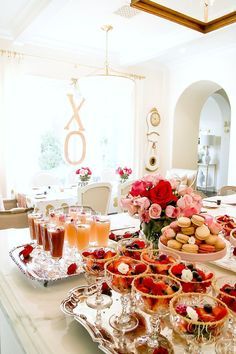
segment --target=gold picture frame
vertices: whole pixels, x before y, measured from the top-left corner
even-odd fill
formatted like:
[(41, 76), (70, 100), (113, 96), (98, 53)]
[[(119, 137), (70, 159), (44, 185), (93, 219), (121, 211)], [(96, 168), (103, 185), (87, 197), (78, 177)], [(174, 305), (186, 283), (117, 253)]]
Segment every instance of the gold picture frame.
[(208, 22), (204, 22), (192, 17), (188, 16), (184, 14), (149, 0), (131, 0), (130, 6), (142, 11), (152, 14), (165, 19), (195, 30), (204, 34), (208, 33), (234, 23), (236, 22), (236, 11), (230, 12), (225, 15), (215, 19)]

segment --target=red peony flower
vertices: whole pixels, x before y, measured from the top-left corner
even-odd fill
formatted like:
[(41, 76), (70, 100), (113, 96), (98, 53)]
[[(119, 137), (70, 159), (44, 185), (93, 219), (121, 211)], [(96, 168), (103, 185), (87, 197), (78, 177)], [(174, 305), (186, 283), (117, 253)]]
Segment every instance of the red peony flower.
[(161, 180), (154, 188), (150, 189), (149, 194), (149, 198), (152, 203), (160, 204), (159, 205), (163, 208), (161, 209), (165, 209), (168, 203), (173, 202), (173, 201), (176, 202), (178, 198), (172, 193), (172, 189), (171, 185), (168, 181), (164, 180)]
[(141, 180), (140, 180), (133, 182), (132, 187), (130, 193), (133, 197), (138, 196), (145, 197), (149, 197), (149, 184)]

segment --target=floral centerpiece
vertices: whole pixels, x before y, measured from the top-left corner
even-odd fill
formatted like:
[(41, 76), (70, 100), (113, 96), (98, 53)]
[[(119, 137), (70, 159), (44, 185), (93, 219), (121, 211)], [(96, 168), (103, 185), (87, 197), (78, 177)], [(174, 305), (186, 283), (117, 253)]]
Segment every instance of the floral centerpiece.
[(127, 197), (121, 199), (120, 204), (123, 209), (128, 211), (130, 215), (139, 217), (141, 223), (141, 227), (148, 240), (151, 240), (156, 247), (162, 228), (168, 225), (177, 218), (181, 216), (189, 217), (200, 212), (202, 204), (202, 200), (200, 196), (194, 193), (192, 188), (188, 187), (179, 187), (177, 181), (173, 179), (169, 180), (164, 179), (160, 174), (145, 175), (142, 179), (136, 181), (131, 185), (131, 189)]
[(119, 167), (116, 169), (116, 173), (119, 175), (120, 179), (121, 184), (122, 183), (128, 180), (129, 177), (132, 173), (132, 169), (127, 167), (122, 168), (120, 167)]
[(81, 167), (80, 169), (76, 170), (76, 174), (79, 175), (80, 180), (84, 182), (87, 181), (89, 181), (91, 177), (92, 173), (89, 167)]

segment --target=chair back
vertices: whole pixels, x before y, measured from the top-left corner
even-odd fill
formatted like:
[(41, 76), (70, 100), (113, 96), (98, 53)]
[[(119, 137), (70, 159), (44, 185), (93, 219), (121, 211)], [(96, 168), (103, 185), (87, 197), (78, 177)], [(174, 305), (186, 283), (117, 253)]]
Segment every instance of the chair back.
[(221, 187), (218, 191), (218, 195), (223, 195), (221, 196), (235, 194), (236, 192), (236, 186), (225, 186)]
[(121, 183), (118, 186), (117, 196), (118, 210), (119, 212), (123, 212), (123, 210), (120, 205), (120, 201), (122, 197), (126, 197), (128, 195), (132, 185), (134, 181), (132, 180)]
[(79, 186), (78, 191), (78, 204), (82, 206), (88, 206), (90, 207), (97, 212), (104, 214), (104, 215), (108, 213), (109, 206), (110, 202), (112, 189), (112, 185), (111, 184), (107, 182), (108, 183), (91, 183), (85, 186), (80, 188)]
[(194, 189), (196, 189), (197, 176), (198, 172), (197, 170), (184, 169), (180, 169), (174, 168), (167, 171), (166, 178), (169, 179), (173, 178), (179, 181), (179, 185), (181, 186), (185, 186), (190, 187)]
[(14, 199), (4, 199), (3, 201), (5, 209), (0, 211), (0, 230), (12, 228), (24, 228), (28, 227), (28, 218), (27, 216), (28, 212), (33, 211), (33, 208), (24, 208), (16, 207), (16, 200)]

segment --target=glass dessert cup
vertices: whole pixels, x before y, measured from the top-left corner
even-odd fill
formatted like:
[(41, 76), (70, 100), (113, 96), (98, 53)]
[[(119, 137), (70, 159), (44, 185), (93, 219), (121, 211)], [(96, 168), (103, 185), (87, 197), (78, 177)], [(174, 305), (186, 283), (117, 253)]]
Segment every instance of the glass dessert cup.
[(63, 271), (63, 267), (60, 263), (60, 259), (61, 259), (63, 255), (64, 239), (64, 227), (60, 227), (53, 225), (49, 225), (48, 228), (48, 233), (50, 249), (50, 253), (53, 261), (52, 268), (53, 273), (56, 277), (61, 275)]
[(105, 268), (105, 263), (114, 259), (117, 257), (117, 251), (112, 247), (105, 247), (101, 248), (101, 247), (92, 246), (81, 251), (82, 259), (83, 257), (84, 268), (86, 273), (85, 274), (89, 283), (97, 283), (97, 292), (89, 296), (86, 301), (87, 305), (92, 308), (97, 309), (101, 309), (106, 308), (111, 306), (112, 302), (111, 297), (102, 293), (102, 286), (104, 279), (105, 273), (104, 266)]
[(146, 240), (139, 238), (127, 238), (120, 240), (118, 243), (118, 251), (121, 256), (124, 256), (129, 257), (134, 259), (139, 260), (141, 259), (141, 255), (142, 251), (148, 248), (151, 248), (151, 243)]
[(202, 264), (198, 263), (194, 263), (182, 261), (181, 263), (175, 264), (170, 267), (169, 271), (169, 275), (181, 283), (182, 291), (186, 293), (192, 292), (201, 293), (208, 293), (212, 289), (212, 285), (215, 277), (213, 272), (206, 266)]
[(230, 326), (230, 330), (228, 333), (230, 336), (230, 343), (228, 343), (228, 347), (229, 353), (234, 353), (234, 349), (236, 346), (236, 276), (231, 275), (233, 276), (223, 276), (216, 279), (213, 285), (213, 287), (214, 295), (226, 305), (230, 311), (230, 320), (229, 318)]
[(149, 266), (149, 268), (150, 272), (154, 274), (169, 275), (169, 268), (175, 263), (179, 263), (181, 260), (180, 256), (178, 255), (174, 252), (167, 250), (152, 249), (143, 250), (141, 254), (141, 260)]
[(137, 275), (146, 273), (148, 269), (147, 265), (140, 261), (135, 260), (129, 257), (121, 256), (114, 260), (107, 262), (105, 266), (105, 271), (106, 277), (108, 284), (113, 290), (117, 292), (121, 295), (121, 299), (122, 311), (120, 315), (115, 314), (111, 316), (109, 322), (111, 326), (115, 329), (124, 333), (132, 330), (136, 328), (138, 324), (137, 318), (127, 310), (128, 305), (129, 305), (132, 286), (132, 282)]
[(220, 300), (209, 295), (196, 293), (190, 293), (186, 294), (180, 294), (175, 296), (170, 302), (170, 318), (174, 331), (187, 341), (186, 353), (193, 353), (202, 354), (201, 345), (211, 343), (223, 336), (228, 327), (229, 311), (226, 305)]
[(138, 339), (136, 345), (138, 346), (140, 342), (142, 343), (146, 342), (147, 347), (151, 349), (159, 348), (160, 344), (158, 338), (160, 331), (160, 317), (165, 316), (169, 313), (169, 304), (172, 298), (176, 295), (180, 294), (182, 289), (180, 282), (175, 280), (169, 276), (156, 274), (144, 274), (136, 277), (133, 282), (132, 287), (133, 292), (136, 299), (136, 303), (141, 310), (150, 315), (150, 320), (151, 332), (147, 335)]

